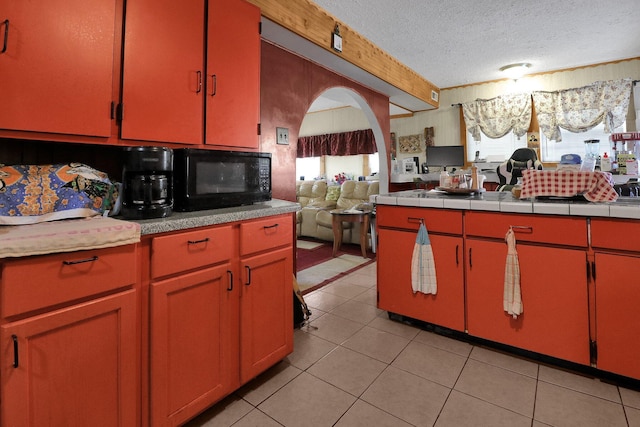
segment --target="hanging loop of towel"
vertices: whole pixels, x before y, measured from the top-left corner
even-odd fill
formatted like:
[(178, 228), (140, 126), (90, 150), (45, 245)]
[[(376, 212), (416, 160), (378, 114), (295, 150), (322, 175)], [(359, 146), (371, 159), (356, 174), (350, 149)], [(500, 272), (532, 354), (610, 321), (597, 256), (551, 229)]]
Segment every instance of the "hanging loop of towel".
[(509, 228), (510, 230), (515, 231), (524, 232), (533, 233), (533, 227), (531, 226), (524, 226), (514, 225), (510, 225)]
[(417, 222), (422, 225), (424, 225), (424, 219), (422, 218), (413, 217), (409, 217), (407, 218), (408, 222)]

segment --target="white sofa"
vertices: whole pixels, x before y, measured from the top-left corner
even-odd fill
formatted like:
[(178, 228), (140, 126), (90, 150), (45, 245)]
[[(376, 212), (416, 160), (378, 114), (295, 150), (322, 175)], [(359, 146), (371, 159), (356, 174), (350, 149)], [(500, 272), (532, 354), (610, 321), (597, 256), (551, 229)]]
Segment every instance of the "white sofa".
[[(298, 202), (302, 205), (302, 209), (297, 213), (297, 235), (310, 237), (327, 241), (333, 241), (332, 216), (329, 210), (336, 209), (347, 209), (365, 203), (369, 203), (369, 197), (379, 193), (379, 181), (345, 181), (339, 188), (339, 194), (336, 200), (336, 190), (322, 180), (307, 184), (302, 181), (297, 184), (296, 191)], [(343, 222), (343, 243), (360, 244), (360, 224)]]

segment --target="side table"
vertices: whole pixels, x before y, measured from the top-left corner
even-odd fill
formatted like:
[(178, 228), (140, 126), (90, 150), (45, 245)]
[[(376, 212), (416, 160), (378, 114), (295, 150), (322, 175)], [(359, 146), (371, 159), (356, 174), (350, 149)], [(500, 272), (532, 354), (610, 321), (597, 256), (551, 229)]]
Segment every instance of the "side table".
[(358, 211), (354, 212), (341, 209), (331, 210), (332, 218), (332, 228), (334, 236), (333, 249), (332, 255), (335, 257), (342, 243), (343, 229), (342, 222), (361, 223), (360, 240), (360, 244), (363, 257), (367, 257), (366, 251), (367, 247), (367, 234), (369, 227), (369, 222), (370, 212), (366, 211)]

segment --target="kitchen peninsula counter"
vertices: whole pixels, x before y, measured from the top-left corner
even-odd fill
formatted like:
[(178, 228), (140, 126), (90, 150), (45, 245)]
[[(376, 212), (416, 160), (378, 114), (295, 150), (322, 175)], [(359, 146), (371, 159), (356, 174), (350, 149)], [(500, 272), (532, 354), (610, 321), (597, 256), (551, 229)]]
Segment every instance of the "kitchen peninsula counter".
[[(374, 196), (370, 200), (376, 204), (378, 308), (398, 316), (418, 320), (439, 328), (549, 361), (586, 369), (590, 374), (640, 381), (640, 366), (637, 362), (640, 344), (634, 337), (640, 336), (640, 319), (637, 315), (640, 287), (623, 272), (640, 271), (640, 198), (620, 197), (614, 202), (590, 202), (573, 198), (517, 199), (509, 192), (484, 192), (477, 195), (451, 195), (425, 190), (412, 190)], [(417, 232), (422, 224), (427, 228), (437, 282), (436, 293), (414, 292), (412, 284), (421, 277), (414, 262)], [(523, 312), (509, 313), (505, 304), (506, 285), (514, 282), (506, 275), (509, 247), (505, 242), (506, 235), (515, 236), (518, 268), (518, 280)]]

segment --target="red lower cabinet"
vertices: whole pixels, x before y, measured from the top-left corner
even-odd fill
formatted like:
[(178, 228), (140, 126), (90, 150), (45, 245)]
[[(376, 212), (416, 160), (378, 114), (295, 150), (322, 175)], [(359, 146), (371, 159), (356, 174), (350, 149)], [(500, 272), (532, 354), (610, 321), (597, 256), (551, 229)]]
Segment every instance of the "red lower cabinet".
[(640, 284), (637, 279), (637, 273), (640, 269), (640, 256), (599, 253), (595, 253), (596, 275), (596, 318), (597, 368), (602, 370), (634, 378), (640, 380), (640, 317), (638, 317), (638, 304), (640, 300)]
[(136, 291), (130, 290), (121, 293), (21, 320), (4, 324), (0, 329), (2, 370), (0, 374), (2, 386), (1, 426), (91, 426), (104, 425), (137, 426), (138, 376), (138, 362), (136, 342)]
[(89, 426), (100, 425), (139, 426), (140, 358), (136, 252), (135, 244), (110, 248), (9, 259), (1, 263), (0, 304), (0, 426)]
[(476, 239), (466, 239), (467, 319), (467, 328), (470, 335), (585, 365), (590, 363), (589, 319), (586, 264), (586, 254), (584, 250), (517, 244), (517, 250), (521, 276), (521, 290), (523, 313), (515, 319), (503, 310), (505, 264), (507, 253), (506, 243)]
[(281, 360), (293, 350), (293, 338), (292, 331), (293, 307), (290, 303), (292, 288), (281, 286), (293, 277), (293, 262), (290, 248), (245, 259), (241, 262), (244, 278), (242, 285), (242, 294), (240, 324), (240, 364), (241, 383), (245, 383)]
[(293, 219), (292, 214), (230, 224), (192, 229), (151, 238), (149, 309), (149, 426), (181, 425), (281, 360), (293, 351), (292, 293), (293, 267)]
[[(378, 307), (387, 311), (463, 332), (465, 323), (464, 302), (464, 273), (462, 223), (462, 213), (458, 211), (439, 209), (427, 209), (410, 207), (378, 206), (376, 217), (378, 229), (378, 254), (377, 258), (378, 278)], [(437, 290), (436, 295), (413, 292), (411, 281), (411, 262), (418, 228), (422, 221), (428, 230), (436, 270)]]
[(379, 295), (378, 308), (459, 331), (464, 331), (464, 315), (463, 246), (461, 237), (430, 234), (430, 240), (436, 267), (437, 291), (436, 295), (413, 292), (411, 282), (411, 260), (417, 232), (380, 229), (378, 236), (379, 247), (378, 256), (378, 291)]
[(184, 422), (206, 408), (238, 386), (237, 352), (233, 347), (232, 334), (237, 321), (230, 298), (232, 289), (230, 280), (231, 264), (224, 264), (153, 283), (151, 287), (150, 300), (151, 305), (150, 334), (151, 390), (151, 425), (176, 425)]

